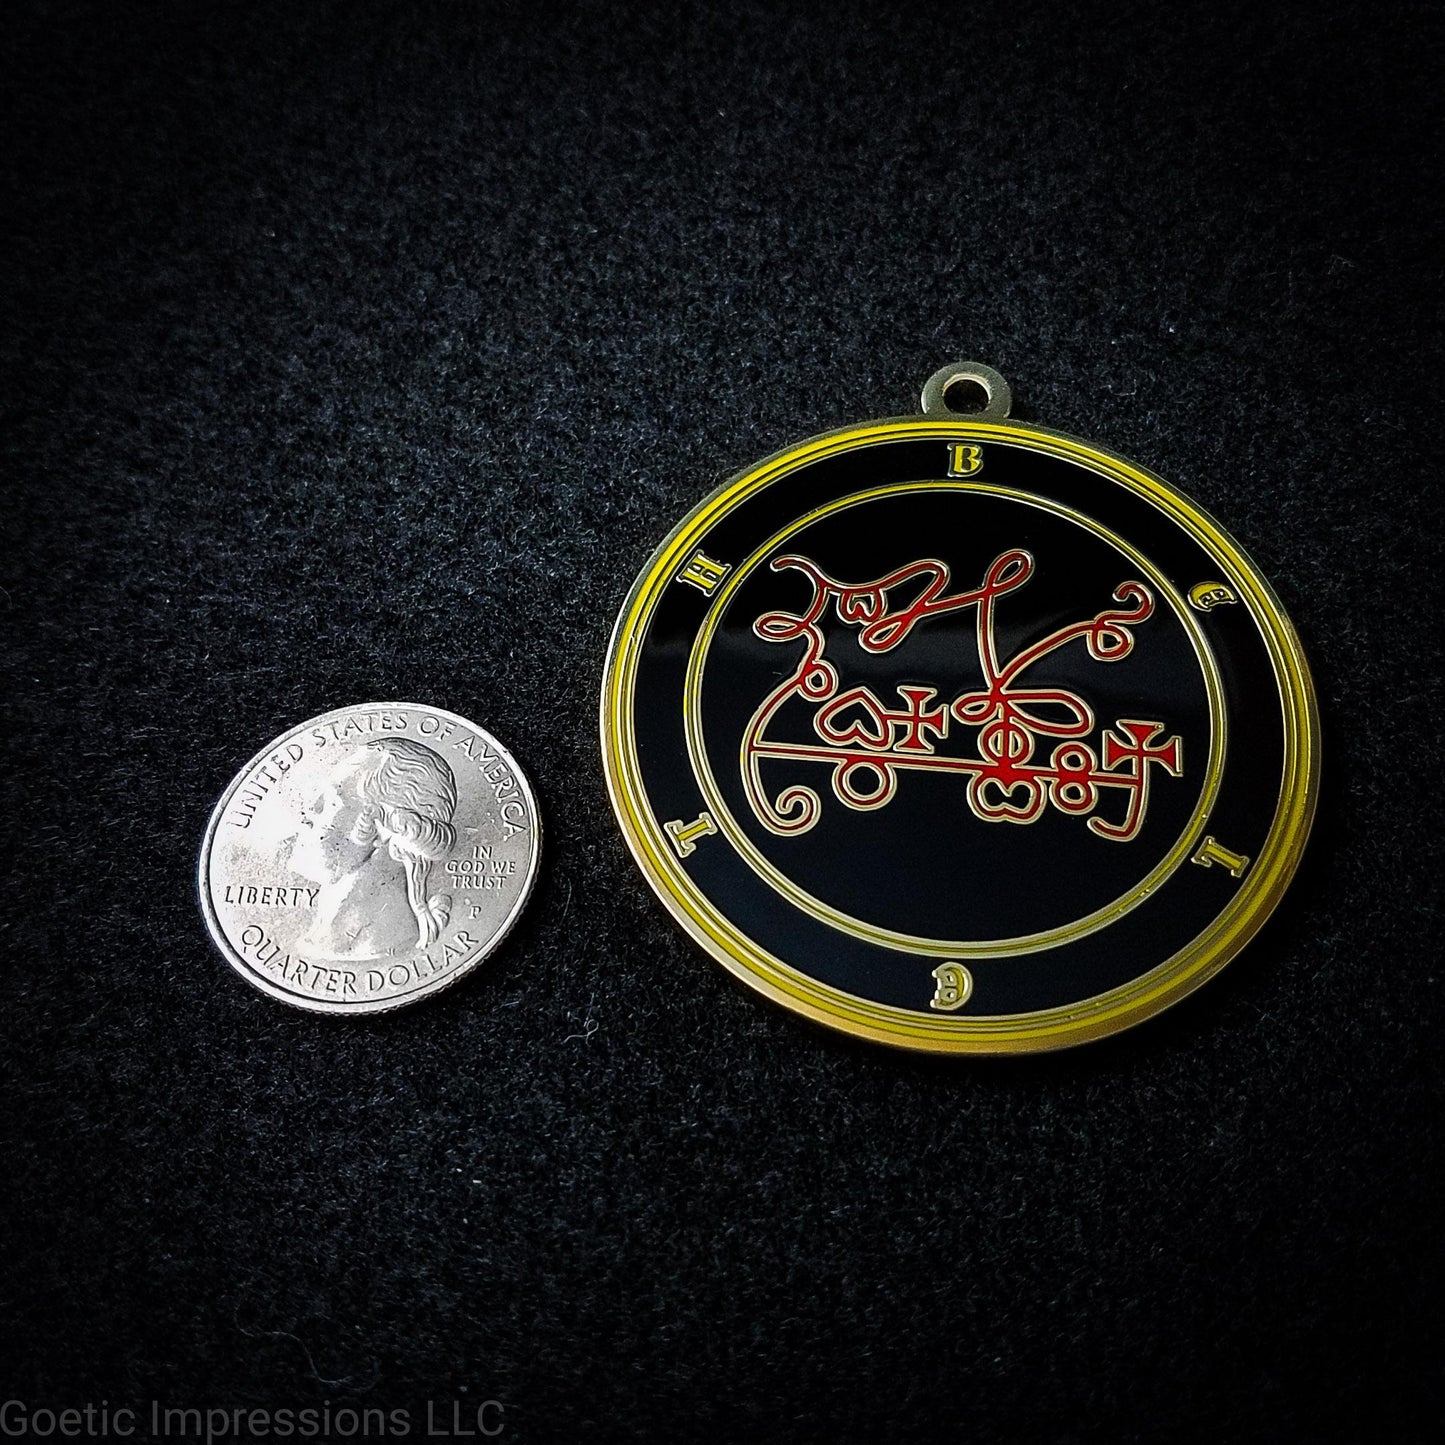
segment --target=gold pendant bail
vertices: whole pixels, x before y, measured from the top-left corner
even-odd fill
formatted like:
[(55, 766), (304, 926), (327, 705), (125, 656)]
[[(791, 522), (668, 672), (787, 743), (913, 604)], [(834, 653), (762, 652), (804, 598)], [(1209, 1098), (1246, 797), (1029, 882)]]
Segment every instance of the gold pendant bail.
[(944, 367), (933, 374), (923, 387), (921, 402), (923, 414), (937, 417), (960, 416), (988, 419), (1004, 419), (1010, 415), (1012, 398), (1010, 385), (997, 369), (976, 362), (957, 362)]

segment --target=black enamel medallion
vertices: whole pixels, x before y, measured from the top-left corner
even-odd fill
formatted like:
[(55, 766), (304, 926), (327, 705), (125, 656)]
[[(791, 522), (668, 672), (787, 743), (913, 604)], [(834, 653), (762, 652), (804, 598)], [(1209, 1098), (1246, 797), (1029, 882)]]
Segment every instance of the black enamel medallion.
[(814, 1018), (868, 1037), (920, 1048), (981, 1052), (1056, 1047), (1113, 1031), (1166, 1005), (1223, 966), (1273, 906), (1295, 867), (1312, 812), (1318, 753), (1312, 691), (1294, 635), (1266, 584), (1219, 526), (1157, 478), (1097, 448), (995, 416), (942, 414), (872, 424), (804, 442), (743, 475), (700, 506), (652, 560), (619, 619), (603, 703), (604, 757), (623, 829), (649, 880), (693, 937), (754, 987)]

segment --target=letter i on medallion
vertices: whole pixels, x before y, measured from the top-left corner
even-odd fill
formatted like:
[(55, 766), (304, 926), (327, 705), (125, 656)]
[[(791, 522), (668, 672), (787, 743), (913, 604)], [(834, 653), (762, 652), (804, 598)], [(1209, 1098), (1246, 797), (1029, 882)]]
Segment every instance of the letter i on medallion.
[(1156, 475), (1097, 445), (1010, 419), (1009, 384), (992, 368), (967, 362), (942, 369), (924, 387), (921, 414), (853, 426), (793, 445), (733, 478), (685, 517), (638, 577), (614, 630), (601, 699), (602, 749), (610, 793), (626, 841), (648, 881), (678, 922), (707, 952), (754, 989), (812, 1019), (876, 1041), (935, 1052), (996, 1053), (1058, 1048), (1116, 1032), (1188, 994), (1233, 958), (1272, 911), (1297, 867), (1314, 813), (1320, 762), (1317, 710), (1307, 664), (1279, 600), (1239, 545), (1200, 507)]

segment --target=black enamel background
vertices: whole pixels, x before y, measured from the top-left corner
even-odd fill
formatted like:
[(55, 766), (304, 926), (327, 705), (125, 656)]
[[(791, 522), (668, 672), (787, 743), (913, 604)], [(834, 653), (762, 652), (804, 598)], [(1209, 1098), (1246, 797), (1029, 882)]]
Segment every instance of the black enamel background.
[[(804, 643), (760, 641), (751, 624), (767, 611), (806, 611), (814, 588), (798, 570), (773, 571), (764, 559), (732, 599), (709, 653), (703, 680), (703, 721), (713, 772), (734, 818), (777, 870), (832, 907), (894, 932), (970, 941), (1005, 938), (1064, 926), (1115, 901), (1161, 860), (1183, 830), (1200, 795), (1209, 743), (1207, 703), (1200, 663), (1174, 611), (1156, 594), (1154, 613), (1134, 629), (1137, 644), (1123, 659), (1107, 663), (1091, 660), (1081, 639), (1068, 642), (1020, 675), (1016, 686), (1068, 690), (1092, 707), (1101, 727), (1120, 717), (1156, 720), (1183, 743), (1184, 777), (1168, 778), (1155, 767), (1143, 830), (1126, 843), (1089, 831), (1086, 818), (1048, 806), (1029, 824), (981, 820), (965, 805), (966, 775), (904, 771), (893, 799), (875, 811), (848, 808), (833, 795), (826, 763), (768, 760), (762, 778), (772, 796), (789, 783), (811, 786), (822, 799), (820, 822), (805, 834), (781, 837), (762, 826), (743, 794), (737, 744), (758, 701), (776, 686), (778, 666), (795, 667)], [(870, 581), (926, 556), (950, 566), (952, 593), (978, 586), (990, 562), (1012, 548), (1024, 548), (1036, 559), (1031, 580), (997, 600), (993, 633), (1001, 664), (1056, 630), (1109, 608), (1114, 587), (1145, 575), (1107, 542), (1067, 519), (1007, 498), (941, 490), (875, 499), (813, 523), (772, 553), (802, 552), (837, 580)], [(978, 757), (977, 730), (947, 716), (949, 702), (985, 686), (976, 641), (978, 610), (974, 606), (921, 620), (899, 645), (876, 655), (860, 646), (858, 629), (826, 613), (824, 656), (838, 668), (840, 692), (864, 684), (891, 710), (905, 707), (898, 686), (933, 686), (949, 732), (931, 740), (938, 755)], [(795, 697), (776, 715), (769, 735), (789, 743), (817, 744), (812, 704)], [(1125, 807), (1122, 790), (1104, 789), (1095, 812), (1117, 823)], [(1044, 736), (1032, 761), (1041, 764), (1058, 739)], [(1100, 747), (1098, 727), (1082, 741)]]
[[(709, 648), (703, 676), (701, 728), (714, 778), (733, 817), (774, 866), (813, 896), (863, 921), (895, 932), (969, 941), (1003, 938), (1065, 926), (1135, 887), (1182, 835), (1200, 793), (1211, 733), (1201, 666), (1182, 624), (1153, 581), (1099, 533), (1117, 534), (1152, 563), (1180, 594), (1221, 571), (1203, 548), (1146, 500), (1081, 465), (1011, 444), (988, 443), (980, 481), (1030, 494), (1093, 520), (1091, 529), (1041, 506), (938, 486), (859, 503), (812, 522), (768, 554), (734, 592)], [(909, 562), (934, 556), (952, 569), (950, 592), (977, 585), (991, 560), (1010, 547), (1028, 549), (1036, 563), (1030, 580), (997, 601), (995, 636), (1001, 658), (1109, 607), (1120, 582), (1141, 580), (1156, 597), (1153, 615), (1132, 627), (1136, 643), (1127, 657), (1107, 663), (1091, 659), (1077, 640), (1048, 655), (1025, 674), (1030, 685), (1069, 689), (1093, 707), (1097, 726), (1084, 741), (1099, 749), (1101, 729), (1122, 718), (1159, 721), (1182, 745), (1183, 777), (1152, 767), (1145, 825), (1130, 842), (1107, 841), (1051, 806), (1030, 825), (982, 821), (969, 810), (958, 774), (902, 773), (897, 796), (877, 811), (849, 810), (833, 795), (824, 764), (786, 760), (762, 764), (770, 796), (793, 781), (813, 786), (822, 802), (819, 824), (805, 834), (778, 838), (760, 825), (742, 792), (738, 750), (749, 716), (798, 663), (802, 642), (764, 642), (750, 630), (762, 611), (805, 609), (813, 588), (799, 572), (769, 569), (773, 555), (803, 553), (845, 584), (872, 581)], [(1124, 985), (1183, 948), (1213, 920), (1241, 885), (1224, 870), (1185, 862), (1145, 900), (1109, 927), (1034, 952), (967, 957), (975, 988), (965, 1014), (1014, 1014), (1067, 1005)], [(718, 911), (766, 951), (821, 983), (872, 1001), (928, 1014), (938, 954), (868, 942), (788, 903), (720, 834), (704, 838), (682, 865)], [(1211, 833), (1233, 850), (1257, 857), (1270, 828), (1281, 779), (1283, 743), (1278, 693), (1261, 635), (1245, 607), (1222, 606), (1198, 618), (1223, 681), (1227, 738), (1225, 778), (1210, 814), (1189, 836)], [(687, 660), (711, 599), (676, 581), (663, 588), (648, 629), (636, 680), (634, 726), (647, 802), (658, 822), (694, 819), (708, 806), (687, 754), (683, 702)], [(945, 439), (872, 443), (792, 472), (730, 511), (699, 540), (706, 554), (736, 568), (771, 536), (823, 504), (879, 487), (940, 479), (948, 470)], [(839, 668), (841, 689), (865, 684), (890, 708), (899, 706), (898, 684), (934, 686), (942, 703), (981, 686), (974, 607), (922, 620), (897, 648), (872, 656), (857, 645), (857, 629), (827, 614), (824, 655)], [(812, 709), (794, 698), (777, 714), (768, 734), (789, 742), (809, 741)], [(937, 753), (977, 756), (975, 729), (953, 722)], [(1114, 822), (1123, 814), (1123, 792), (1104, 789), (1096, 812)]]

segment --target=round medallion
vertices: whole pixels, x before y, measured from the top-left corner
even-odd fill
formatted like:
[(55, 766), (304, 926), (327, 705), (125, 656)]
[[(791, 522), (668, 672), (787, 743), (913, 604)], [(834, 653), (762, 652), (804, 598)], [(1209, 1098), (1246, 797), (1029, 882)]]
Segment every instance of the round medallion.
[[(1307, 665), (1277, 598), (1237, 544), (1200, 508), (1155, 476), (1093, 444), (1007, 419), (1008, 386), (989, 368), (962, 365), (939, 373), (924, 391), (924, 415), (870, 423), (804, 441), (742, 474), (701, 503), (657, 552), (634, 586), (616, 626), (604, 684), (601, 733), (609, 787), (626, 839), (649, 881), (684, 928), (712, 955), (757, 990), (820, 1022), (884, 1042), (937, 1051), (1002, 1052), (1059, 1047), (1114, 1032), (1165, 1007), (1221, 968), (1259, 928), (1294, 873), (1313, 815), (1319, 764), (1318, 725)], [(983, 410), (959, 415), (947, 406), (961, 381), (983, 389)]]

